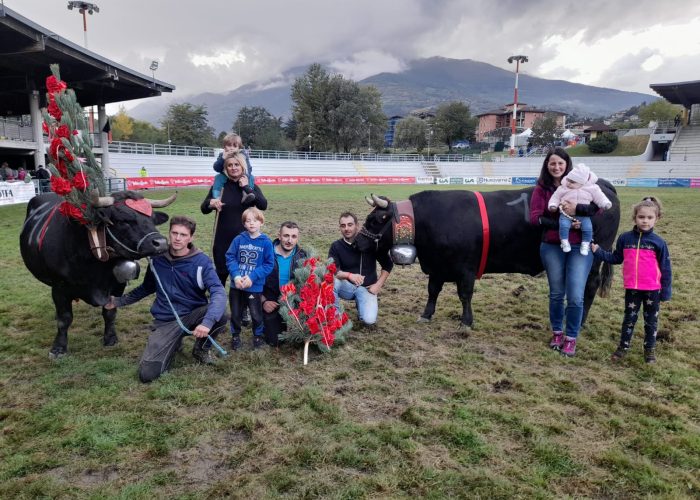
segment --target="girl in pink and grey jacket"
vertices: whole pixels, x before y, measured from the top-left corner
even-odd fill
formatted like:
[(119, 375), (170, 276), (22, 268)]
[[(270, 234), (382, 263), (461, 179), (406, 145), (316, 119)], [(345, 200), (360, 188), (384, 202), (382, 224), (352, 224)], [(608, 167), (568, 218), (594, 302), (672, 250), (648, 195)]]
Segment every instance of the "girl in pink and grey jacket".
[[(596, 183), (599, 178), (584, 164), (578, 164), (562, 179), (560, 185), (549, 200), (548, 207), (550, 211), (556, 212), (563, 201), (569, 201), (577, 205), (595, 203), (600, 209), (607, 210), (613, 205)], [(559, 235), (563, 252), (571, 252), (571, 247), (569, 240), (569, 233), (574, 220), (562, 211), (559, 220)], [(582, 242), (579, 250), (582, 255), (588, 255), (590, 244), (593, 238), (593, 229), (590, 217), (580, 217), (576, 218), (581, 224)]]
[(611, 264), (623, 263), (623, 275), (625, 291), (625, 311), (621, 331), (621, 338), (619, 346), (612, 356), (613, 362), (622, 359), (629, 349), (634, 329), (639, 313), (643, 310), (645, 336), (644, 345), (646, 363), (655, 363), (655, 348), (660, 301), (669, 301), (672, 294), (672, 273), (670, 257), (666, 242), (659, 236), (653, 232), (654, 225), (661, 215), (661, 205), (657, 198), (647, 197), (633, 207), (635, 225), (633, 230), (619, 235), (614, 252), (608, 252), (593, 244), (592, 249), (596, 257)]

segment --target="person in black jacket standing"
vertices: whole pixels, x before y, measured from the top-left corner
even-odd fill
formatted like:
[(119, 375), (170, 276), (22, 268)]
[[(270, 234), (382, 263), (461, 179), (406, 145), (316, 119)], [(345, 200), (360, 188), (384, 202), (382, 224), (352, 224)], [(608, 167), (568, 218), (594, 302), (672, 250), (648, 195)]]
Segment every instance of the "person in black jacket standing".
[(287, 221), (281, 224), (278, 236), (273, 242), (275, 257), (274, 270), (268, 275), (263, 289), (262, 300), (265, 342), (273, 346), (277, 346), (279, 342), (279, 334), (286, 330), (286, 325), (279, 312), (279, 304), (278, 300), (281, 294), (280, 287), (285, 285), (294, 277), (294, 272), (308, 257), (307, 253), (299, 245), (299, 227), (295, 222)]
[(247, 170), (247, 163), (244, 155), (240, 153), (235, 153), (226, 157), (224, 168), (224, 174), (230, 179), (224, 184), (220, 198), (213, 198), (211, 188), (201, 206), (202, 213), (206, 215), (213, 211), (217, 212), (214, 231), (213, 258), (217, 274), (224, 287), (229, 274), (227, 267), (225, 255), (233, 239), (245, 230), (241, 218), (243, 211), (247, 208), (254, 206), (261, 210), (267, 210), (268, 203), (258, 185), (254, 187), (255, 200), (247, 204), (242, 204), (243, 186), (248, 185)]

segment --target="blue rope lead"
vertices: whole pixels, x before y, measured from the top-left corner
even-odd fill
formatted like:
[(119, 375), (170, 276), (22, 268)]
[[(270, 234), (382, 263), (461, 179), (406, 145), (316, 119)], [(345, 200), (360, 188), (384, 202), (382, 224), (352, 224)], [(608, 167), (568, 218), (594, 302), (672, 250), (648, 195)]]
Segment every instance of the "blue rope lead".
[[(193, 335), (193, 332), (186, 327), (182, 322), (173, 305), (172, 304), (168, 295), (164, 288), (157, 272), (151, 258), (148, 256), (148, 261), (151, 268), (158, 284), (166, 299), (170, 307), (179, 326), (183, 332), (187, 335)], [(228, 354), (226, 350), (214, 340), (215, 339), (208, 334), (207, 339), (223, 356), (227, 356)]]

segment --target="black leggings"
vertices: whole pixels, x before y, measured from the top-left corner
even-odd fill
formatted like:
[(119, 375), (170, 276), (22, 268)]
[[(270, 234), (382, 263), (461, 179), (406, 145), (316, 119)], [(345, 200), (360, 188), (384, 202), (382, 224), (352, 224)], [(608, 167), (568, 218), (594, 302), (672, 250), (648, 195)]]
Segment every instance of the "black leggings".
[(643, 310), (644, 326), (645, 333), (644, 344), (644, 348), (651, 348), (655, 347), (657, 332), (658, 319), (660, 300), (660, 290), (646, 291), (627, 289), (625, 293), (625, 309), (623, 323), (622, 321), (620, 346), (626, 348), (630, 347), (635, 325), (639, 316), (639, 312)]

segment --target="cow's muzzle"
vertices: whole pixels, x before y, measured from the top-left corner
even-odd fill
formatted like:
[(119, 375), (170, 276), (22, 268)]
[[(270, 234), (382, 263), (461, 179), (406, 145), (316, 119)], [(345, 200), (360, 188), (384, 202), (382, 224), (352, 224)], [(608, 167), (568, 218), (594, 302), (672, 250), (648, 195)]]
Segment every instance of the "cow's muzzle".
[(161, 254), (168, 250), (168, 244), (166, 238), (164, 237), (157, 231), (150, 232), (145, 235), (139, 240), (134, 248), (127, 245), (115, 236), (107, 225), (106, 230), (109, 235), (115, 244), (131, 253), (134, 256), (142, 257)]

